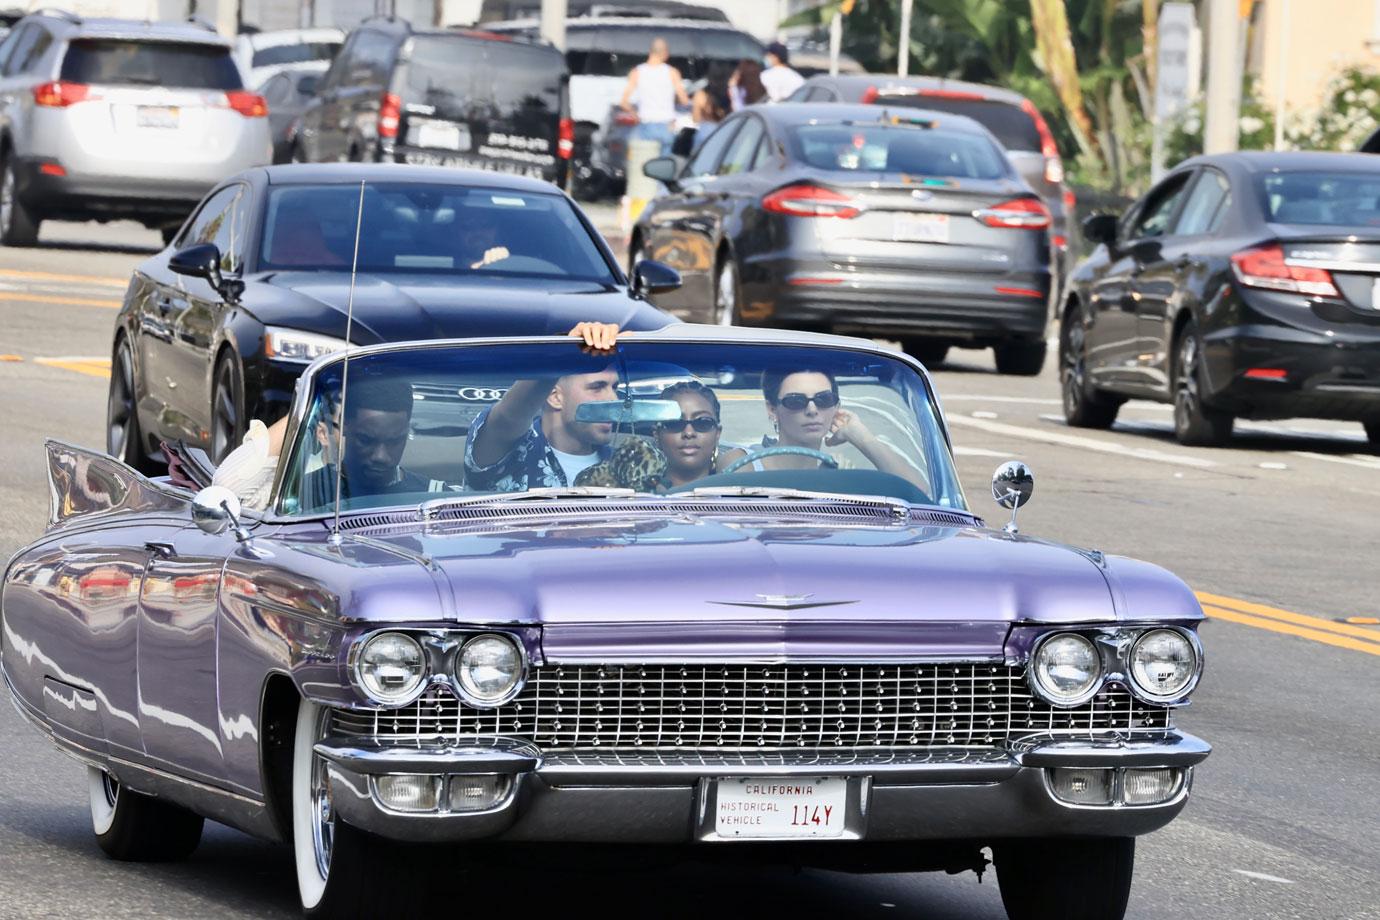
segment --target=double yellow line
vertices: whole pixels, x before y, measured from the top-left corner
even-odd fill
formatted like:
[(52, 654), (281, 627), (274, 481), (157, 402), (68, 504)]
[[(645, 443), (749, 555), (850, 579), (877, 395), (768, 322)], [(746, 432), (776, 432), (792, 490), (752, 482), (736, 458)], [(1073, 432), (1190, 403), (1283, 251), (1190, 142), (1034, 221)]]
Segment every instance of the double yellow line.
[(1338, 647), (1373, 655), (1380, 656), (1380, 628), (1369, 628), (1296, 613), (1265, 605), (1205, 592), (1196, 592), (1206, 616), (1307, 639)]

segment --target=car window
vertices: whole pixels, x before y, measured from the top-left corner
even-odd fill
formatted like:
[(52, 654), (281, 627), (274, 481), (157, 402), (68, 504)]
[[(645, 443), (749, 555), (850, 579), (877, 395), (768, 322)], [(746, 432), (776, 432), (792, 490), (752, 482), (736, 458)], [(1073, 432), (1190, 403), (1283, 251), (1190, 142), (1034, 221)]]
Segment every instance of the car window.
[(239, 271), (243, 258), (243, 242), (246, 229), (247, 209), (246, 186), (236, 183), (218, 191), (208, 199), (180, 235), (174, 246), (179, 249), (201, 243), (214, 243), (221, 252), (221, 270), (226, 273)]
[(16, 31), (15, 35), (6, 42), (5, 48), (1, 49), (5, 54), (3, 69), (3, 75), (10, 76), (20, 72), (28, 57), (29, 51), (38, 38), (38, 33), (45, 31), (41, 27), (33, 23), (29, 23)]
[(267, 66), (317, 61), (326, 61), (331, 59), (340, 47), (340, 42), (318, 42), (310, 42), (277, 44), (257, 49), (253, 53), (251, 66), (255, 68)]
[(857, 171), (906, 173), (911, 175), (979, 179), (995, 179), (1011, 176), (1011, 167), (1003, 152), (985, 135), (902, 125), (874, 124), (811, 124), (795, 127), (790, 133), (794, 159), (818, 169), (845, 172)]
[(358, 38), (365, 33), (355, 32), (347, 36), (340, 50), (332, 60), (318, 86), (318, 90), (325, 90), (340, 85), (353, 64), (357, 42)]
[(701, 177), (714, 175), (720, 156), (744, 120), (740, 118), (728, 121), (715, 128), (705, 140), (685, 168), (683, 175), (687, 177)]
[(0, 40), (0, 75), (8, 74), (7, 63), (18, 43), (24, 36), (29, 29), (35, 27), (31, 24), (25, 24), (12, 30)]
[(1266, 174), (1256, 179), (1268, 222), (1274, 223), (1316, 225), (1344, 225), (1370, 227), (1380, 226), (1380, 180), (1372, 169), (1367, 171), (1341, 172), (1292, 171)]
[(243, 88), (241, 76), (228, 48), (208, 44), (110, 39), (80, 39), (69, 43), (60, 72), (62, 80), (85, 84), (112, 85), (161, 86), (194, 89), (234, 90)]
[(1157, 237), (1165, 235), (1175, 211), (1186, 190), (1189, 173), (1170, 178), (1150, 193), (1135, 218), (1128, 235), (1128, 239), (1137, 239)]
[(774, 159), (776, 151), (776, 146), (769, 134), (764, 133), (761, 142), (758, 146), (751, 168), (754, 171), (765, 167)]
[(52, 35), (45, 29), (40, 26), (34, 26), (36, 36), (28, 45), (27, 49), (17, 48), (13, 57), (13, 72), (17, 74), (31, 71), (39, 62), (52, 44)]
[(443, 35), (419, 35), (410, 41), (393, 86), (405, 102), (426, 105), (435, 117), (467, 122), (475, 117), (477, 104), (482, 100), (483, 118), (515, 119), (522, 127), (508, 133), (514, 137), (548, 137), (554, 130), (561, 106), (561, 87), (567, 72), (561, 55), (544, 46)]
[[(625, 77), (638, 65), (646, 61), (653, 40), (660, 37), (666, 40), (670, 54), (669, 63), (689, 79), (694, 79), (691, 62), (697, 52), (690, 31), (683, 29), (653, 29), (649, 27), (636, 26), (628, 28), (605, 27), (598, 29), (578, 30), (588, 47), (583, 62), (571, 60), (571, 73), (582, 73), (586, 75)], [(573, 48), (577, 30), (569, 30), (568, 40)], [(582, 70), (575, 70), (579, 63), (583, 64)]]
[(749, 117), (744, 119), (743, 127), (732, 140), (717, 170), (718, 175), (725, 176), (742, 173), (750, 170), (764, 132), (760, 119)]
[(1185, 203), (1174, 230), (1175, 235), (1199, 235), (1215, 232), (1223, 220), (1230, 207), (1230, 188), (1227, 178), (1215, 169), (1205, 169), (1194, 185)]
[(368, 85), (383, 84), (387, 79), (393, 56), (394, 42), (390, 37), (378, 32), (366, 31), (358, 33), (350, 49), (350, 56), (345, 73), (342, 78), (344, 83), (352, 85)]
[(259, 91), (270, 107), (283, 104), (288, 101), (290, 93), (290, 78), (284, 74), (280, 74), (271, 78), (260, 87)]
[(994, 134), (1005, 149), (1015, 151), (1042, 151), (1041, 136), (1033, 118), (1017, 106), (1007, 102), (959, 94), (946, 94), (939, 92), (913, 91), (899, 88), (891, 91), (884, 90), (875, 100), (876, 104), (917, 108), (966, 116), (977, 121)]

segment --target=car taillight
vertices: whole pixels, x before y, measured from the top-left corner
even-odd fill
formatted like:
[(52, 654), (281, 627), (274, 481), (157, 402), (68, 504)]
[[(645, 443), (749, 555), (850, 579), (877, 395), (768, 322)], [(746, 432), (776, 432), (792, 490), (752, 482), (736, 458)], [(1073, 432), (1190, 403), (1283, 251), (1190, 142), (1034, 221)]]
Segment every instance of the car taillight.
[(35, 103), (40, 106), (49, 107), (65, 107), (78, 102), (86, 101), (97, 98), (90, 93), (90, 87), (84, 84), (62, 81), (55, 81), (42, 84), (34, 87), (33, 92)]
[(397, 94), (385, 93), (381, 98), (377, 122), (377, 133), (379, 137), (388, 138), (394, 138), (398, 137), (402, 108), (401, 98)]
[(1074, 211), (1076, 207), (1077, 201), (1075, 193), (1070, 189), (1064, 189), (1062, 193), (1062, 201), (1065, 211), (1070, 213)]
[(861, 96), (860, 102), (864, 104), (871, 104), (879, 97), (879, 90), (877, 86), (873, 85), (868, 87)]
[(778, 189), (762, 198), (762, 207), (768, 211), (792, 216), (850, 218), (858, 217), (862, 210), (861, 206), (848, 196), (824, 187), (807, 184), (797, 184)]
[(267, 103), (263, 96), (243, 90), (228, 91), (225, 95), (227, 106), (245, 117), (265, 117), (268, 113)]
[(974, 211), (973, 216), (989, 227), (1029, 229), (1046, 229), (1051, 225), (1052, 217), (1047, 207), (1037, 198), (1019, 198)]
[(1044, 177), (1046, 181), (1052, 184), (1061, 184), (1064, 180), (1065, 174), (1058, 148), (1051, 131), (1041, 113), (1029, 99), (1023, 99), (1020, 107), (1033, 121), (1041, 143), (1041, 152), (1045, 159)]
[(558, 138), (558, 154), (561, 159), (570, 159), (573, 154), (575, 133), (573, 120), (569, 117), (560, 119)]
[(1336, 298), (1341, 297), (1330, 273), (1326, 269), (1291, 265), (1287, 264), (1282, 247), (1277, 243), (1271, 243), (1236, 253), (1230, 257), (1233, 271), (1238, 281), (1245, 286), (1321, 297)]

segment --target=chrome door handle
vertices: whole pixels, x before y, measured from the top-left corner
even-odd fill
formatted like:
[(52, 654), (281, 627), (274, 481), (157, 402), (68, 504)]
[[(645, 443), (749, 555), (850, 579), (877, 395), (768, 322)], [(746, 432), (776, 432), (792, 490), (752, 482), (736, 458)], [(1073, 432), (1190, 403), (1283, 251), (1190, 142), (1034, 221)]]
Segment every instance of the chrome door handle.
[(177, 552), (173, 544), (167, 542), (155, 541), (149, 541), (144, 544), (144, 548), (153, 555), (161, 559), (170, 559), (177, 557)]

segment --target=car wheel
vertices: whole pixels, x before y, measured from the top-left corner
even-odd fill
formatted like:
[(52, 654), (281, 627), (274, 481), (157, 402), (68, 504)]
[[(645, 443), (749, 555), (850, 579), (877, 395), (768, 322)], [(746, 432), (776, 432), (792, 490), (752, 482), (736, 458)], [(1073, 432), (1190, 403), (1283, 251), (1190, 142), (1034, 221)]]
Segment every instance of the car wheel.
[(1121, 402), (1092, 387), (1087, 374), (1085, 333), (1082, 323), (1074, 316), (1069, 316), (1061, 328), (1059, 359), (1062, 403), (1067, 424), (1074, 427), (1102, 429), (1110, 428), (1115, 421)]
[(107, 407), (107, 454), (146, 475), (155, 475), (160, 472), (159, 465), (145, 456), (137, 409), (137, 388), (135, 383), (131, 348), (126, 338), (121, 337), (113, 355)]
[(18, 197), (16, 179), (11, 157), (6, 157), (0, 175), (0, 242), (7, 246), (30, 246), (37, 242), (39, 228), (41, 221), (34, 219)]
[(1135, 844), (1134, 838), (1012, 840), (995, 843), (992, 847), (1000, 894), (1010, 920), (1120, 920), (1124, 917), (1131, 889)]
[(721, 326), (733, 326), (739, 322), (739, 308), (740, 290), (736, 264), (730, 255), (725, 253), (720, 256), (715, 273), (714, 300), (714, 323)]
[(929, 369), (933, 369), (942, 365), (951, 347), (948, 343), (924, 338), (910, 338), (902, 340), (902, 348), (905, 353), (919, 361)]
[(1036, 376), (1043, 370), (1047, 349), (1046, 341), (1025, 341), (1015, 340), (1000, 344), (994, 347), (996, 370), (1003, 375)]
[(1380, 450), (1380, 420), (1372, 421), (1364, 422), (1364, 428), (1371, 446)]
[(1233, 416), (1205, 405), (1202, 398), (1201, 383), (1203, 371), (1202, 346), (1194, 323), (1191, 319), (1181, 333), (1178, 341), (1174, 371), (1174, 423), (1177, 440), (1186, 445), (1209, 446), (1221, 445), (1230, 438), (1234, 420)]
[(211, 458), (218, 464), (232, 450), (241, 443), (247, 423), (244, 418), (243, 401), (243, 386), (238, 362), (232, 353), (226, 353), (217, 362), (212, 393), (211, 414)]
[(126, 861), (174, 861), (187, 858), (198, 847), (204, 824), (203, 817), (164, 801), (127, 789), (106, 771), (95, 767), (88, 767), (88, 787), (91, 818), (98, 845), (111, 858)]

